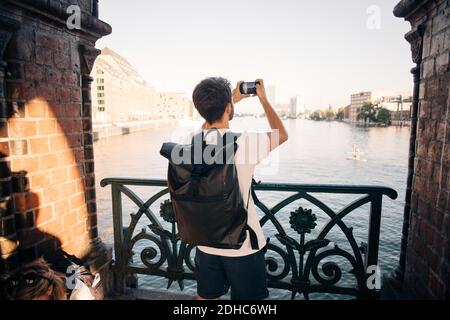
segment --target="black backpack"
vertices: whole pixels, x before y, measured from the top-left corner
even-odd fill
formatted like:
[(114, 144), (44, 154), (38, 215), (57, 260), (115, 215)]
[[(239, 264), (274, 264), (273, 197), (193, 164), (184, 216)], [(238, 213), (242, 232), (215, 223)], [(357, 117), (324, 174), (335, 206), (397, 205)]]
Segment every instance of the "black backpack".
[[(239, 249), (242, 245), (246, 238), (246, 231), (249, 231), (252, 248), (259, 249), (256, 234), (247, 224), (248, 213), (244, 203), (238, 181), (234, 158), (238, 146), (236, 141), (240, 134), (226, 132), (222, 137), (216, 128), (217, 144), (212, 146), (211, 154), (216, 161), (205, 161), (203, 153), (207, 145), (204, 139), (212, 130), (205, 134), (202, 132), (193, 136), (191, 144), (183, 145), (172, 143), (164, 143), (161, 149), (160, 154), (169, 160), (167, 181), (173, 208), (181, 240), (189, 244), (206, 246), (224, 249)], [(201, 150), (201, 158), (194, 162), (194, 150)], [(172, 159), (172, 154), (177, 155), (178, 162)]]

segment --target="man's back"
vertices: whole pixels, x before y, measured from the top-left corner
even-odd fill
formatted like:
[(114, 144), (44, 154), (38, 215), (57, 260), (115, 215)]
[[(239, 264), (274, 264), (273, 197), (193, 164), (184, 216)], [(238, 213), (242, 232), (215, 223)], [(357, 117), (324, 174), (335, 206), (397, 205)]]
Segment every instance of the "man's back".
[[(235, 163), (239, 185), (244, 203), (248, 213), (248, 225), (256, 234), (258, 240), (259, 248), (263, 248), (267, 244), (256, 213), (256, 209), (250, 194), (250, 190), (253, 176), (256, 165), (266, 158), (269, 153), (269, 143), (267, 133), (255, 133), (243, 132), (237, 140), (238, 147), (235, 156)], [(221, 249), (204, 246), (197, 246), (202, 251), (209, 254), (231, 257), (235, 257), (248, 255), (257, 252), (259, 249), (252, 249), (249, 233), (240, 249)], [(216, 144), (217, 135), (211, 134), (206, 137), (205, 143), (209, 144)], [(219, 130), (221, 135), (225, 134), (229, 129), (224, 128)]]

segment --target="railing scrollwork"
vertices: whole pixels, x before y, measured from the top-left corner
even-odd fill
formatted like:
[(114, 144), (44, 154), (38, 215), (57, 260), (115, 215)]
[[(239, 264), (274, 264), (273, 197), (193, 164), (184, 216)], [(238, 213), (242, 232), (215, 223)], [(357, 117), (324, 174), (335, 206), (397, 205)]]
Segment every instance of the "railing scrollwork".
[[(350, 295), (359, 298), (377, 298), (379, 290), (368, 289), (367, 283), (367, 267), (378, 263), (378, 249), (383, 195), (396, 200), (397, 192), (386, 187), (366, 186), (306, 185), (296, 184), (254, 183), (252, 189), (252, 197), (256, 206), (262, 213), (260, 224), (265, 229), (270, 229), (266, 255), (266, 265), (269, 288), (291, 291), (292, 300), (300, 293), (305, 299), (309, 299), (311, 293), (324, 293)], [(113, 208), (115, 255), (114, 269), (116, 280), (115, 288), (118, 293), (122, 293), (131, 275), (142, 274), (163, 277), (168, 280), (168, 288), (175, 282), (184, 290), (184, 280), (195, 280), (195, 264), (192, 258), (195, 247), (182, 242), (178, 235), (175, 217), (164, 180), (129, 179), (123, 178), (109, 178), (101, 180), (101, 187), (111, 185)], [(353, 228), (346, 225), (344, 218), (366, 204), (370, 204), (367, 241), (357, 244)], [(317, 198), (316, 194), (361, 195), (361, 197), (336, 211)], [(260, 200), (259, 194), (267, 191), (279, 193), (286, 192), (291, 194), (270, 208)], [(122, 196), (132, 201), (139, 210), (130, 215), (130, 222), (128, 226), (123, 226)], [(158, 187), (162, 189), (145, 201), (130, 188), (134, 186)], [(309, 206), (302, 205), (286, 213), (286, 208), (300, 200), (306, 202)], [(330, 238), (332, 232), (339, 232), (341, 236), (338, 244)], [(318, 213), (321, 213), (322, 228), (318, 231)], [(151, 206), (158, 205), (159, 211), (156, 215)], [(344, 274), (353, 276), (353, 281), (344, 279)], [(140, 261), (134, 261), (135, 252), (139, 253)], [(279, 222), (283, 215), (285, 223)]]

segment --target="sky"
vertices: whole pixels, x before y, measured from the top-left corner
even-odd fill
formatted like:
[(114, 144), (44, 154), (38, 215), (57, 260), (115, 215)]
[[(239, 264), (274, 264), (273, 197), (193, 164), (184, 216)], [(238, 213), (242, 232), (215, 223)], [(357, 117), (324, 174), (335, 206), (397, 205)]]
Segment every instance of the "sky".
[[(304, 99), (307, 107), (311, 109), (328, 106), (341, 107), (350, 104), (350, 93), (374, 90), (412, 92), (412, 80), (409, 70), (413, 67), (409, 46), (403, 35), (410, 30), (409, 23), (393, 16), (392, 11), (398, 0), (275, 0), (246, 1), (242, 0), (162, 0), (108, 0), (99, 2), (100, 18), (112, 26), (113, 33), (97, 41), (97, 48), (108, 47), (125, 57), (138, 71), (147, 82), (157, 90), (183, 92), (190, 98), (194, 86), (202, 79), (211, 76), (224, 76), (234, 84), (240, 80), (253, 81), (258, 78), (264, 79), (266, 86), (274, 85), (276, 89), (276, 103), (288, 103), (291, 96), (298, 95)], [(255, 100), (248, 101), (247, 105), (255, 104)]]

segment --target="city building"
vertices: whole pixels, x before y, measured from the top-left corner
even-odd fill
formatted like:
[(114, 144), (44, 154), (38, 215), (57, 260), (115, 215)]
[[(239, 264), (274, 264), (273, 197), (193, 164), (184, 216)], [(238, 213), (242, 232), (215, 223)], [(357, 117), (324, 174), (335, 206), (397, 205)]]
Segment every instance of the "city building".
[(94, 124), (163, 119), (175, 119), (192, 117), (192, 104), (188, 98), (182, 93), (167, 93), (159, 92), (147, 84), (134, 67), (124, 58), (109, 48), (105, 48), (98, 57), (92, 70), (91, 75), (94, 79), (92, 87), (92, 112)]
[(391, 113), (391, 118), (401, 121), (410, 121), (409, 117), (412, 101), (412, 95), (408, 93), (399, 94), (399, 93), (384, 91), (366, 91), (352, 94), (350, 98), (351, 102), (344, 112), (344, 120), (350, 122), (357, 122), (357, 116), (360, 108), (367, 102), (373, 103), (375, 105), (388, 109)]
[(349, 121), (352, 122), (357, 122), (357, 117), (359, 109), (367, 102), (371, 102), (372, 100), (372, 92), (360, 92), (351, 95), (351, 100), (349, 112)]
[(290, 98), (289, 114), (289, 118), (296, 118), (300, 115), (303, 115), (305, 111), (305, 106), (304, 99), (298, 96), (294, 96)]
[(412, 96), (409, 94), (398, 94), (400, 95), (383, 96), (379, 97), (375, 102), (378, 106), (385, 108), (389, 110), (391, 114), (391, 123), (394, 125), (409, 125), (411, 118)]
[(349, 121), (350, 117), (350, 113), (351, 105), (348, 105), (344, 107), (344, 116), (343, 120), (345, 121)]
[(187, 98), (184, 93), (174, 92), (163, 92), (159, 94), (159, 98), (157, 102), (158, 118), (181, 119), (193, 118), (193, 105), (192, 101)]

